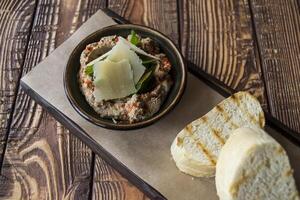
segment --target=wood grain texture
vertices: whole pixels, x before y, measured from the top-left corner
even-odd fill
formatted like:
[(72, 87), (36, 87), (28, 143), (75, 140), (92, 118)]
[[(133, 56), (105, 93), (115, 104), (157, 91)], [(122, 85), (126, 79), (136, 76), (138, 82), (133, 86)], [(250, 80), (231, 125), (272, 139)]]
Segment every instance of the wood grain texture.
[(279, 0), (251, 0), (251, 6), (256, 29), (261, 58), (269, 105), (271, 114), (288, 126), (298, 132), (300, 132), (300, 122), (299, 118), (300, 114), (300, 5), (298, 0), (289, 0), (285, 1)]
[(249, 91), (259, 98), (265, 108), (267, 109), (262, 78), (261, 68), (257, 54), (257, 48), (255, 47), (249, 6), (247, 0), (237, 1), (232, 0), (224, 1), (214, 0), (210, 1), (202, 0), (184, 0), (180, 5), (181, 31), (182, 51), (185, 56), (203, 70), (223, 82), (227, 85), (237, 90), (245, 90)]
[[(92, 153), (89, 148), (71, 134), (44, 111), (32, 100), (19, 89), (17, 96), (16, 104), (11, 125), (2, 174), (0, 181), (0, 199), (86, 199), (89, 197), (92, 180), (91, 165), (92, 161)], [(86, 20), (100, 7), (104, 6), (105, 1), (86, 1), (80, 0), (76, 1), (64, 0), (42, 0), (38, 2), (35, 17), (27, 51), (25, 63), (22, 72), (24, 76), (32, 67), (42, 60), (73, 32), (77, 29), (80, 24)], [(44, 76), (51, 76), (51, 74), (44, 74)]]
[(12, 111), (19, 78), (21, 71), (21, 67), (23, 64), (25, 57), (26, 49), (29, 38), (31, 27), (35, 6), (35, 0), (14, 1), (2, 0), (0, 3), (0, 42), (0, 164), (1, 166), (4, 144), (6, 141), (9, 123), (11, 119), (11, 115)]
[(108, 0), (108, 8), (109, 8), (132, 23), (146, 25), (150, 27), (154, 28), (160, 31), (168, 36), (178, 45), (178, 23), (177, 8), (177, 4), (176, 0), (163, 0), (165, 1), (157, 0)]
[[(71, 134), (21, 91), (17, 90), (20, 73), (25, 74), (67, 38), (100, 7), (105, 7), (106, 0), (34, 0), (14, 1), (2, 0), (0, 4), (0, 23), (4, 28), (0, 29), (0, 61), (1, 65), (0, 104), (0, 159), (1, 157), (1, 145), (8, 126), (11, 111), (14, 106), (14, 112), (10, 129), (9, 138), (4, 165), (0, 179), (0, 199), (89, 199), (148, 199), (145, 195), (102, 160), (98, 155), (95, 159), (95, 165), (91, 166), (93, 159), (91, 150)], [(299, 1), (295, 0), (282, 1), (278, 0), (248, 0), (235, 1), (231, 0), (226, 1), (186, 0), (180, 1), (178, 6), (175, 0), (108, 0), (108, 7), (117, 13), (134, 23), (147, 25), (159, 30), (169, 36), (179, 46), (186, 57), (205, 71), (222, 81), (229, 86), (238, 90), (247, 90), (255, 94), (263, 104), (265, 110), (269, 107), (272, 114), (295, 130), (300, 131), (299, 113), (300, 91), (300, 22)], [(250, 11), (252, 11), (255, 29), (253, 30)], [(254, 35), (257, 34), (258, 48)], [(35, 12), (35, 20), (31, 20)], [(32, 34), (30, 29), (33, 21)], [(33, 11), (37, 4), (36, 12)], [(268, 93), (268, 99), (264, 96)], [(177, 10), (179, 5), (179, 16)]]
[(110, 200), (114, 199), (119, 200), (144, 200), (149, 199), (145, 195), (134, 186), (126, 179), (122, 177), (119, 173), (114, 170), (103, 160), (98, 156), (96, 156), (95, 165), (93, 184), (93, 191), (92, 200), (99, 200), (101, 199)]

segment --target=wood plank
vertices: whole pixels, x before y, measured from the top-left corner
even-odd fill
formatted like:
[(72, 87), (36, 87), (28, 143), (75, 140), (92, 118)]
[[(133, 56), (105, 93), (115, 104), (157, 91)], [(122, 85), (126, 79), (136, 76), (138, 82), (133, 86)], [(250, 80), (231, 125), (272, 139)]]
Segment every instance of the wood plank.
[[(92, 181), (91, 165), (92, 159), (92, 153), (90, 149), (71, 134), (50, 116), (38, 105), (19, 89), (8, 141), (0, 185), (0, 199), (88, 199), (90, 192), (90, 188)], [(105, 1), (81, 0), (76, 1), (66, 0), (61, 1), (49, 0), (40, 0), (38, 4), (36, 12), (31, 36), (22, 73), (25, 74), (34, 66), (43, 59), (70, 35), (83, 22), (100, 7), (105, 6)], [(51, 76), (51, 74), (44, 74), (44, 76)]]
[[(175, 0), (160, 1), (160, 0), (151, 1), (133, 0), (125, 1), (127, 0), (109, 0), (108, 7), (131, 22), (133, 23), (146, 25), (157, 29), (169, 36), (177, 45), (178, 43), (178, 35), (177, 12), (177, 5)], [(148, 199), (145, 195), (134, 186), (131, 185), (127, 180), (123, 178), (116, 172), (110, 169), (100, 157), (97, 157), (96, 160), (93, 183), (93, 188), (92, 199)]]
[(115, 12), (126, 19), (128, 19), (131, 23), (145, 25), (156, 29), (160, 31), (168, 36), (178, 45), (179, 34), (178, 36), (178, 23), (177, 8), (177, 4), (176, 0), (163, 0), (165, 1), (157, 0), (153, 0), (149, 1), (143, 0), (108, 0), (108, 7)]
[(233, 0), (225, 1), (214, 0), (210, 1), (202, 0), (185, 0), (180, 4), (181, 32), (181, 46), (184, 56), (194, 63), (203, 70), (223, 82), (227, 85), (237, 90), (245, 90), (249, 91), (258, 97), (265, 109), (267, 109), (266, 101), (262, 76), (261, 68), (257, 54), (257, 49), (254, 42), (250, 11), (248, 1), (237, 1)]
[(0, 2), (0, 27), (1, 25), (0, 34), (0, 169), (3, 158), (3, 149), (6, 141), (9, 123), (11, 119), (11, 115), (16, 95), (16, 91), (21, 71), (21, 67), (24, 62), (27, 44), (29, 39), (30, 31), (35, 8), (35, 0), (14, 1), (4, 0)]
[(270, 109), (271, 114), (295, 131), (300, 132), (300, 123), (299, 119), (300, 113), (300, 9), (299, 1), (295, 0), (289, 0), (285, 1), (279, 0), (251, 0), (251, 7), (255, 24), (263, 70)]
[(102, 159), (98, 156), (96, 156), (95, 165), (93, 184), (93, 192), (92, 199), (95, 200), (102, 199), (106, 199), (110, 200), (111, 199), (122, 200), (126, 199), (131, 200), (144, 200), (149, 199), (140, 191), (126, 179), (121, 176), (118, 172), (113, 169)]

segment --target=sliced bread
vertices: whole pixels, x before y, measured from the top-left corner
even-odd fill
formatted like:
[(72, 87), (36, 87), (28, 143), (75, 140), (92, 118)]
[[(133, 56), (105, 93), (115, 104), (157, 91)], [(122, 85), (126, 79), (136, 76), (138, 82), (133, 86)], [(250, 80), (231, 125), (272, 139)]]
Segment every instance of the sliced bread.
[(176, 137), (171, 146), (171, 153), (177, 166), (182, 172), (198, 177), (205, 177), (214, 176), (215, 172), (215, 168), (220, 151), (232, 131), (238, 128), (246, 126), (247, 127), (255, 126), (264, 127), (265, 121), (263, 111), (257, 99), (247, 92), (238, 92), (220, 103), (204, 116), (188, 124)]
[(290, 166), (289, 160), (285, 151), (278, 142), (277, 142), (260, 128), (253, 127), (251, 128), (241, 128), (234, 131), (230, 136), (220, 153), (216, 168), (216, 186), (218, 195), (221, 200), (295, 200), (299, 200), (299, 196), (295, 184), (293, 176), (293, 171)]

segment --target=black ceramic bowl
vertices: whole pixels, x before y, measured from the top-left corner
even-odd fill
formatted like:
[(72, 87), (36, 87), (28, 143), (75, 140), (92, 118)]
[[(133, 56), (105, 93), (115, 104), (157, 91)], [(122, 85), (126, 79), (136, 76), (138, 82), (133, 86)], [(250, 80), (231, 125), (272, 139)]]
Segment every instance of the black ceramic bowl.
[[(93, 33), (80, 42), (70, 55), (64, 74), (64, 86), (66, 94), (71, 104), (78, 113), (91, 122), (102, 127), (114, 129), (131, 129), (143, 127), (151, 124), (158, 120), (172, 110), (179, 101), (184, 91), (186, 83), (186, 70), (184, 61), (180, 53), (172, 41), (160, 32), (144, 26), (128, 24), (122, 25), (114, 25), (99, 30)], [(159, 111), (150, 118), (143, 121), (134, 123), (122, 122), (115, 123), (110, 119), (101, 118), (86, 101), (79, 88), (77, 77), (78, 72), (80, 68), (80, 56), (82, 52), (88, 44), (98, 41), (104, 36), (117, 35), (125, 37), (130, 34), (131, 30), (133, 30), (142, 37), (150, 37), (160, 45), (162, 52), (166, 54), (172, 65), (171, 75), (173, 76), (174, 83), (169, 93), (167, 98), (164, 102)]]

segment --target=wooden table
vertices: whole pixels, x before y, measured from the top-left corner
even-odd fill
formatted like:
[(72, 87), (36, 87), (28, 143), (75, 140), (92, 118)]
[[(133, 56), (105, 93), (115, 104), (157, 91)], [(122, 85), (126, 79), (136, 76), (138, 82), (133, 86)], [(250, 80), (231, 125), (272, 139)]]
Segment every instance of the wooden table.
[[(300, 4), (299, 0), (225, 0), (101, 0), (23, 0), (19, 1), (1, 0), (0, 5), (0, 107), (0, 162), (2, 166), (0, 180), (0, 199), (148, 199), (145, 195), (102, 160), (100, 155), (96, 155), (84, 144), (70, 133), (24, 93), (19, 86), (20, 77), (25, 74), (72, 34), (78, 27), (100, 8), (107, 7), (134, 23), (141, 24), (156, 28), (169, 36), (179, 47), (184, 55), (202, 69), (236, 90), (248, 90), (259, 98), (265, 110), (294, 130), (300, 132)], [(51, 74), (41, 74), (41, 76), (51, 76)]]

